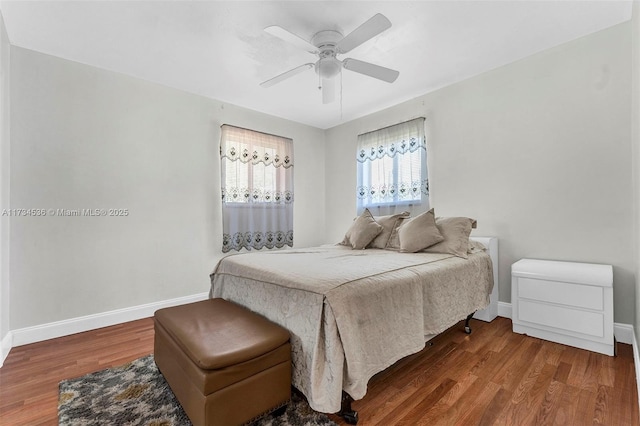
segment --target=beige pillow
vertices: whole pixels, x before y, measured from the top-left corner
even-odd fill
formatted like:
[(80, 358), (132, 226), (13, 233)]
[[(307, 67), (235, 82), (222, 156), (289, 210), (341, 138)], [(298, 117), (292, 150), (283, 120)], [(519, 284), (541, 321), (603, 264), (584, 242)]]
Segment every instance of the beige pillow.
[(469, 245), (469, 237), (472, 228), (476, 228), (476, 220), (465, 217), (438, 217), (436, 220), (436, 226), (445, 240), (423, 250), (424, 252), (435, 253), (448, 253), (465, 259), (468, 257), (467, 253)]
[(416, 252), (431, 246), (444, 240), (444, 238), (439, 231), (435, 220), (434, 209), (430, 210), (404, 222), (398, 229), (398, 234), (401, 252)]
[(407, 221), (411, 219), (407, 216), (408, 217), (401, 217), (397, 220), (388, 242), (385, 249), (390, 250), (400, 250), (400, 243), (398, 234), (398, 230), (401, 225)]
[(367, 247), (368, 248), (372, 248), (385, 249), (389, 241), (393, 231), (396, 227), (396, 224), (400, 218), (404, 218), (409, 216), (409, 212), (406, 211), (401, 213), (392, 215), (380, 216), (374, 216), (374, 220), (384, 228), (381, 233), (375, 237)]
[(347, 232), (343, 241), (343, 244), (350, 245), (355, 249), (365, 249), (368, 244), (379, 234), (383, 231), (383, 227), (375, 221), (372, 215), (368, 209), (366, 209), (360, 216), (356, 218)]

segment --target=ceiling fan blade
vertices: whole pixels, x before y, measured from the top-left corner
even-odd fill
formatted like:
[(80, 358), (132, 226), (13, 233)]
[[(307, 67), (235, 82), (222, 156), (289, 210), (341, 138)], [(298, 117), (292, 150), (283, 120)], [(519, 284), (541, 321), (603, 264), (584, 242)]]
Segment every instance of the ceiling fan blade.
[(346, 53), (384, 31), (392, 26), (391, 22), (383, 15), (378, 13), (350, 33), (337, 43), (336, 47), (340, 53)]
[(285, 29), (279, 26), (270, 26), (266, 28), (265, 27), (264, 31), (283, 40), (292, 44), (302, 49), (314, 54), (318, 52), (317, 48), (309, 42)]
[(261, 83), (260, 82), (260, 86), (266, 88), (270, 87), (284, 80), (300, 73), (315, 66), (313, 63), (308, 63), (303, 65), (302, 65), (274, 77)]
[(391, 83), (395, 81), (399, 75), (398, 71), (355, 59), (348, 58), (343, 60), (343, 68), (356, 72)]
[(323, 104), (327, 104), (332, 103), (335, 99), (335, 78), (322, 78), (322, 96)]

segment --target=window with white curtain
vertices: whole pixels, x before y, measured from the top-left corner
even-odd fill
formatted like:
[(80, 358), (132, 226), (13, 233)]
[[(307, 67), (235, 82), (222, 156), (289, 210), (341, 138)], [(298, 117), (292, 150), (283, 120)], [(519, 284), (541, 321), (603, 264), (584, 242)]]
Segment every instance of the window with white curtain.
[(424, 126), (425, 118), (420, 118), (363, 134), (358, 135), (357, 162), (357, 184), (356, 193), (358, 215), (367, 207), (375, 214), (394, 214), (409, 205), (428, 205), (428, 186), (426, 144)]
[(279, 248), (293, 245), (293, 143), (291, 139), (232, 126), (224, 124), (221, 128), (221, 141), (220, 146), (223, 220), (223, 252), (245, 249)]

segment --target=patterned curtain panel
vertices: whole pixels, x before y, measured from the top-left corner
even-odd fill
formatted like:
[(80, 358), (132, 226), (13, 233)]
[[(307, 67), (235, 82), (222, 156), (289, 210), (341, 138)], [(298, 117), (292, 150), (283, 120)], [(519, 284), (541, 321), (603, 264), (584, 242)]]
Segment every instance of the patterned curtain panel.
[(245, 249), (280, 248), (286, 245), (293, 246), (293, 143), (291, 139), (267, 134), (223, 124), (221, 128), (221, 144), (220, 148), (221, 162), (223, 225), (223, 252)]
[(425, 205), (428, 210), (428, 189), (426, 145), (424, 125), (425, 119), (419, 118), (364, 134), (358, 135), (357, 162), (357, 186), (356, 190), (358, 215), (367, 207), (376, 215), (397, 213), (412, 205)]

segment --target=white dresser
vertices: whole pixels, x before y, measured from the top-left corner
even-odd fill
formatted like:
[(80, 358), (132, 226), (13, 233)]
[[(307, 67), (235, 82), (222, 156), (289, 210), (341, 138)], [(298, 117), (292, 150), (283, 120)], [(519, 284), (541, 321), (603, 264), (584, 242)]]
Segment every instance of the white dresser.
[(613, 279), (612, 266), (608, 265), (526, 259), (522, 259), (512, 265), (512, 320), (514, 332), (560, 343), (609, 355), (614, 355), (613, 304)]

